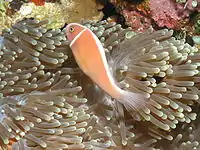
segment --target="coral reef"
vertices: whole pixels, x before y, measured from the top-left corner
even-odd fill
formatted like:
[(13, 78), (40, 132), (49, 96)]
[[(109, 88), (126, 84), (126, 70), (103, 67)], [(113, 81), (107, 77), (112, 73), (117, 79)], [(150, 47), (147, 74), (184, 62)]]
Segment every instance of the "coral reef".
[(174, 8), (174, 3), (171, 1), (162, 0), (160, 1), (150, 0), (150, 9), (152, 16), (152, 17), (156, 22), (158, 26), (162, 27), (175, 28), (177, 26), (178, 22), (180, 19), (179, 14), (178, 16), (176, 8)]
[(151, 20), (149, 18), (145, 17), (138, 12), (136, 11), (123, 10), (122, 12), (125, 17), (126, 21), (127, 21), (126, 23), (127, 25), (132, 27), (134, 31), (139, 32), (143, 32), (148, 29), (151, 25)]
[(2, 28), (6, 28), (9, 23), (7, 22), (11, 22), (11, 18), (6, 15), (6, 9), (8, 8), (8, 4), (10, 3), (3, 1), (5, 0), (0, 0), (0, 21), (1, 19), (0, 28), (0, 33), (2, 29)]
[(193, 0), (180, 1), (170, 0), (160, 0), (162, 1), (154, 0), (153, 0), (131, 1), (127, 0), (110, 0), (116, 7), (116, 8), (119, 12), (121, 14), (126, 18), (126, 23), (127, 25), (132, 27), (135, 31), (143, 32), (151, 26), (156, 30), (163, 29), (161, 28), (165, 27), (179, 31), (186, 31), (188, 35), (192, 36), (194, 34), (198, 34), (198, 22), (197, 22), (199, 14), (200, 6), (199, 1)]
[[(102, 12), (97, 10), (96, 4), (94, 1), (90, 0), (76, 0), (72, 1), (66, 0), (61, 0), (60, 3), (47, 3), (46, 2), (44, 6), (37, 6), (33, 3), (24, 3), (20, 8), (20, 10), (15, 13), (11, 16), (5, 15), (5, 13), (1, 13), (3, 16), (1, 24), (0, 31), (5, 28), (9, 27), (20, 20), (22, 20), (24, 17), (29, 18), (33, 17), (39, 20), (49, 19), (50, 23), (46, 24), (48, 29), (53, 28), (59, 28), (64, 27), (65, 23), (74, 22), (80, 22), (81, 19), (86, 19), (99, 20), (103, 17), (103, 13)], [(8, 9), (6, 7), (5, 11)]]
[(177, 2), (175, 6), (177, 10), (179, 16), (181, 16), (183, 18), (189, 17), (190, 14), (196, 11), (196, 12), (200, 12), (200, 7), (199, 0), (188, 0), (182, 3), (178, 2)]
[(26, 0), (11, 0), (9, 4), (10, 8), (15, 11), (21, 10), (20, 9), (23, 4), (24, 3), (28, 1)]
[(126, 21), (126, 25), (127, 25), (133, 28), (133, 30), (139, 32), (143, 32), (148, 29), (151, 25), (152, 23), (150, 15), (149, 2), (150, 1), (125, 1), (111, 0), (112, 3), (116, 6), (118, 11), (124, 16)]
[(23, 9), (23, 6), (29, 6), (32, 8), (32, 12), (28, 15), (25, 17), (33, 17), (40, 20), (47, 19), (49, 19), (50, 23), (49, 25), (48, 23), (48, 28), (57, 28), (62, 27), (65, 23), (74, 22), (80, 22), (81, 19), (85, 19), (100, 20), (103, 16), (102, 12), (97, 10), (95, 2), (90, 0), (74, 0), (76, 1), (61, 0), (61, 4), (57, 3), (46, 3), (45, 6), (35, 6), (35, 5), (31, 3), (23, 5), (22, 7)]
[(196, 34), (200, 34), (200, 13), (198, 14), (197, 14), (194, 21), (196, 23), (194, 24), (195, 32)]
[[(45, 20), (41, 21), (33, 19), (25, 19), (13, 25), (10, 29), (3, 30), (3, 45), (1, 49), (1, 60), (0, 87), (2, 93), (0, 103), (2, 113), (0, 115), (1, 123), (0, 128), (5, 129), (0, 131), (0, 144), (1, 148), (13, 147), (13, 149), (52, 149), (56, 148), (65, 149), (126, 149), (166, 149), (170, 147), (175, 148), (198, 148), (198, 135), (191, 136), (198, 130), (198, 126), (193, 125), (199, 116), (196, 107), (199, 107), (199, 53), (198, 49), (187, 44), (184, 39), (178, 40), (172, 37), (173, 31), (167, 29), (155, 31), (151, 28), (142, 33), (136, 33), (130, 28), (124, 29), (118, 24), (105, 21), (83, 21), (82, 24), (89, 28), (95, 33), (102, 43), (112, 72), (116, 79), (120, 87), (126, 90), (142, 93), (148, 97), (148, 106), (142, 110), (138, 110), (138, 112), (130, 114), (126, 112), (122, 105), (109, 96), (91, 82), (78, 68), (73, 58), (69, 47), (69, 43), (60, 29), (55, 29), (47, 30), (45, 24), (49, 22)], [(187, 133), (180, 135), (183, 131), (187, 130), (187, 126), (195, 127), (195, 130), (191, 130)], [(128, 143), (124, 146), (121, 141)]]
[[(156, 1), (150, 0), (150, 8), (152, 16), (152, 18), (156, 21), (158, 26), (162, 27), (164, 26), (169, 28), (178, 29), (176, 28), (181, 29), (179, 28), (184, 27), (185, 24), (182, 23), (184, 19), (184, 21), (188, 22), (189, 20), (190, 15), (194, 12), (198, 12), (200, 10), (200, 6), (196, 0), (188, 0), (182, 3), (173, 1), (164, 1), (166, 0), (160, 1)], [(196, 2), (196, 5), (193, 4)]]

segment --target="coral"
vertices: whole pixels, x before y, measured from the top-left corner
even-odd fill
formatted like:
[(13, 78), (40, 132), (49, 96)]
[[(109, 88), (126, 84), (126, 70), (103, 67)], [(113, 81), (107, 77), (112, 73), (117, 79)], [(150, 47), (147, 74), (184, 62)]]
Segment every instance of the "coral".
[(111, 2), (117, 7), (117, 11), (118, 9), (120, 14), (121, 13), (125, 18), (126, 22), (125, 24), (133, 28), (133, 30), (139, 32), (143, 32), (148, 29), (151, 25), (152, 20), (151, 22), (149, 7), (149, 2), (145, 0), (146, 1), (119, 1), (111, 0)]
[(10, 1), (9, 5), (12, 10), (16, 11), (20, 10), (20, 9), (24, 2), (27, 2), (27, 0), (14, 0)]
[(186, 31), (189, 35), (198, 34), (198, 24), (195, 19), (193, 22), (194, 15), (198, 13), (200, 9), (199, 1), (195, 0), (180, 1), (170, 0), (146, 0), (140, 1), (118, 0), (110, 0), (116, 7), (119, 13), (120, 13), (124, 16), (126, 20), (126, 24), (131, 27), (136, 31), (144, 32), (147, 29), (152, 25), (155, 30), (162, 29), (160, 28), (166, 27), (171, 29), (178, 30)]
[[(65, 23), (74, 22), (80, 22), (81, 19), (85, 19), (100, 20), (103, 16), (102, 12), (97, 10), (95, 2), (88, 0), (78, 0), (71, 2), (73, 1), (65, 0), (61, 0), (61, 4), (57, 3), (45, 3), (45, 5), (43, 6), (36, 6), (32, 3), (24, 4), (21, 9), (22, 9), (29, 6), (32, 10), (31, 13), (24, 16), (22, 17), (26, 17), (28, 18), (33, 17), (40, 20), (49, 19), (50, 23), (48, 24), (47, 25), (48, 28), (58, 28), (64, 26)], [(84, 8), (88, 7), (87, 8), (87, 9)]]
[[(63, 27), (65, 23), (72, 22), (79, 22), (83, 17), (83, 19), (87, 19), (100, 20), (103, 16), (102, 12), (97, 10), (95, 1), (85, 0), (79, 0), (73, 1), (65, 0), (61, 0), (60, 3), (47, 3), (46, 2), (44, 6), (36, 6), (32, 3), (25, 3), (21, 6), (20, 10), (11, 16), (6, 16), (4, 12), (3, 23), (2, 21), (1, 24), (0, 31), (5, 28), (7, 28), (14, 24), (25, 17), (29, 18), (33, 17), (40, 20), (49, 19), (50, 23), (45, 25), (49, 28), (58, 28)], [(87, 11), (85, 11), (85, 6), (87, 6)]]
[(98, 8), (98, 10), (103, 12), (104, 16), (103, 16), (102, 20), (108, 20), (110, 22), (115, 22), (122, 25), (124, 27), (126, 27), (125, 23), (125, 19), (124, 16), (123, 16), (119, 13), (114, 5), (115, 4), (113, 4), (108, 1), (96, 0)]
[(11, 20), (11, 18), (10, 17), (6, 15), (6, 11), (8, 7), (9, 3), (4, 1), (5, 0), (0, 0), (0, 21), (1, 19), (0, 26), (0, 33), (2, 29), (2, 28), (6, 28)]
[(194, 26), (196, 35), (197, 34), (200, 34), (200, 13), (198, 13), (195, 17), (194, 22), (195, 22)]
[[(195, 1), (191, 0), (188, 0), (182, 3), (180, 2), (175, 2), (174, 0), (170, 1), (164, 1), (166, 0), (158, 1), (150, 0), (150, 9), (152, 17), (157, 23), (158, 26), (163, 27), (173, 28), (174, 29), (184, 27), (184, 25), (180, 22), (184, 20), (187, 22), (189, 21), (189, 17), (193, 12), (198, 11), (200, 10), (200, 6), (199, 4), (195, 5), (194, 4)], [(197, 3), (199, 2), (197, 1), (196, 1)]]
[(15, 14), (17, 10), (19, 10), (21, 6), (24, 2), (23, 0), (0, 0), (0, 21), (1, 19), (0, 26), (0, 34), (1, 32), (4, 28), (8, 28), (9, 27), (14, 23), (22, 19), (22, 16), (21, 18), (16, 16), (17, 15), (13, 15)]
[(196, 46), (199, 47), (200, 45), (200, 36), (193, 36), (192, 38)]
[(151, 20), (146, 17), (145, 17), (138, 12), (133, 10), (134, 11), (130, 11), (125, 9), (125, 10), (122, 11), (122, 14), (125, 16), (126, 22), (127, 25), (132, 27), (134, 31), (141, 32), (143, 32), (148, 29), (151, 25)]
[(178, 15), (182, 17), (183, 18), (189, 17), (190, 14), (196, 11), (199, 12), (200, 12), (200, 6), (199, 2), (200, 2), (199, 0), (188, 0), (182, 3), (178, 3), (178, 1), (175, 5), (176, 10), (177, 8)]
[(174, 4), (173, 2), (169, 0), (170, 1), (162, 0), (160, 1), (150, 0), (150, 9), (152, 17), (156, 22), (158, 26), (162, 27), (175, 28), (177, 24), (180, 19), (180, 18), (177, 13), (177, 11), (174, 6)]

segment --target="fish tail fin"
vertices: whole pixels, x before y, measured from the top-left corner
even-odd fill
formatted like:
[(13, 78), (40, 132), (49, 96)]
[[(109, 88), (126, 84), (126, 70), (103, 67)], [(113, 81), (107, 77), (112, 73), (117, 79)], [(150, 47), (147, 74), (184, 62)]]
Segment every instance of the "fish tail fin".
[(135, 115), (135, 113), (144, 108), (147, 106), (147, 98), (142, 94), (132, 92), (128, 91), (126, 91), (122, 90), (120, 96), (117, 100), (124, 105), (124, 106), (129, 113), (133, 116)]

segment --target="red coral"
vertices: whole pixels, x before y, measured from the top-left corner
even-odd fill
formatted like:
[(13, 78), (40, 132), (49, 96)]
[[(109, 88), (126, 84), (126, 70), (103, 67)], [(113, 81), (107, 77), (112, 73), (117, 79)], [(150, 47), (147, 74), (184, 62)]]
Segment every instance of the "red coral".
[(194, 0), (187, 0), (186, 3), (179, 3), (174, 0), (150, 0), (150, 9), (152, 17), (156, 22), (158, 26), (163, 27), (165, 26), (169, 28), (175, 28), (180, 27), (179, 21), (186, 20), (192, 12), (197, 11), (199, 11), (200, 13), (200, 4), (199, 6), (200, 0), (196, 0), (197, 4), (195, 7), (192, 3), (194, 3)]
[(180, 18), (174, 4), (176, 4), (173, 1), (169, 0), (150, 0), (150, 9), (152, 17), (157, 23), (158, 26), (163, 27), (165, 26), (169, 28), (174, 28), (176, 27), (178, 22), (179, 22)]
[(131, 11), (127, 10), (123, 10), (122, 12), (125, 17), (127, 24), (133, 28), (133, 30), (137, 31), (142, 32), (149, 28), (151, 25), (151, 23), (150, 19), (149, 19), (145, 17), (141, 14), (138, 12), (133, 10)]
[(113, 3), (119, 7), (121, 11), (120, 12), (126, 19), (126, 24), (130, 26), (136, 31), (143, 31), (147, 29), (150, 25), (156, 25), (160, 27), (165, 27), (177, 30), (179, 30), (183, 28), (189, 28), (185, 26), (193, 26), (193, 25), (190, 21), (189, 17), (191, 13), (196, 12), (200, 12), (200, 0), (188, 0), (184, 3), (179, 3), (175, 1), (177, 0), (145, 0), (139, 3), (135, 4), (122, 2), (117, 0), (111, 0)]
[[(196, 11), (200, 12), (200, 0), (191, 0), (187, 0), (187, 2), (182, 4), (178, 3), (176, 3), (176, 9), (179, 15), (180, 17), (181, 15), (181, 18), (189, 17), (189, 13), (190, 14), (195, 11)], [(193, 5), (195, 2), (196, 1), (196, 6)]]

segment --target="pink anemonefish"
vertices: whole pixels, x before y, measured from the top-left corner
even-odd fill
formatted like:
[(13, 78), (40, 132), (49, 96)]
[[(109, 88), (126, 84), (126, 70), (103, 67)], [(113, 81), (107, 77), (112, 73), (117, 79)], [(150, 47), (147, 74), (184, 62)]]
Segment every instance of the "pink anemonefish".
[[(66, 35), (68, 39), (71, 43), (70, 42), (70, 47), (77, 63), (83, 72), (88, 76), (102, 89), (108, 94), (112, 97), (116, 99), (118, 101), (132, 114), (136, 111), (146, 106), (146, 99), (144, 95), (138, 93), (134, 93), (129, 91), (126, 91), (117, 86), (109, 68), (109, 67), (104, 50), (104, 49), (101, 43), (94, 33), (91, 30), (84, 26), (77, 23), (71, 23), (67, 25), (66, 30)], [(121, 133), (122, 137), (122, 144), (125, 145), (127, 144), (126, 137), (126, 131), (122, 131)]]

